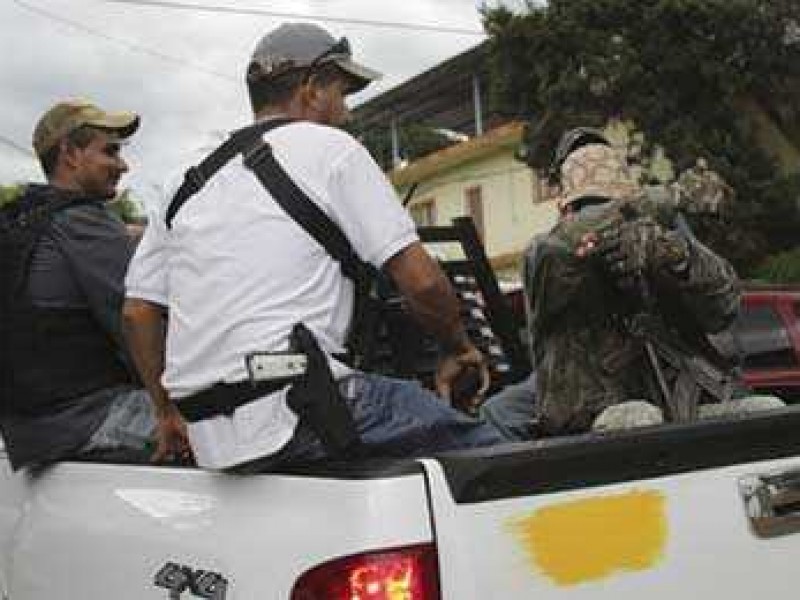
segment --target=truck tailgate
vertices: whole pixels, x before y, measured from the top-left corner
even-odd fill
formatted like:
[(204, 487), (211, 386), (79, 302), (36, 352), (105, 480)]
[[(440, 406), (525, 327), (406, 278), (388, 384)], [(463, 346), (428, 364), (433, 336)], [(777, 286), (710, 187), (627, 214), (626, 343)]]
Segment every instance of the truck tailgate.
[(111, 598), (121, 600), (212, 598), (216, 600), (288, 599), (296, 580), (306, 571), (336, 557), (432, 541), (424, 472), (415, 462), (392, 464), (336, 470), (323, 468), (301, 472), (240, 477), (196, 469), (66, 462), (32, 473), (19, 473), (3, 483), (20, 485), (27, 496), (18, 511), (0, 509), (0, 593), (5, 575), (10, 600), (62, 599), (67, 600)]
[(793, 408), (752, 417), (597, 436), (583, 436), (516, 445), (507, 449), (454, 454), (424, 461), (431, 493), (436, 542), (439, 548), (442, 598), (465, 600), (491, 598), (648, 599), (703, 598), (750, 599), (765, 596), (784, 597), (793, 587), (789, 577), (800, 556), (800, 410)]

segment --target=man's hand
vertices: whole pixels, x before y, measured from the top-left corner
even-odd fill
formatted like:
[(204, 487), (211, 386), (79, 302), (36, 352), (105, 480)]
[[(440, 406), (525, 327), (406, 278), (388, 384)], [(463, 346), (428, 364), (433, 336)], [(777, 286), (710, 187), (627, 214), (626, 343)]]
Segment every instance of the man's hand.
[(723, 180), (721, 176), (710, 168), (704, 159), (699, 159), (694, 167), (680, 174), (676, 182), (670, 185), (670, 189), (680, 210), (688, 214), (722, 216), (729, 212), (736, 198), (736, 194), (729, 184)]
[(155, 462), (173, 459), (188, 459), (191, 454), (186, 431), (186, 425), (176, 407), (169, 398), (160, 380), (164, 367), (165, 336), (164, 325), (166, 311), (164, 307), (142, 299), (127, 298), (123, 308), (123, 321), (130, 350), (140, 375), (154, 406), (157, 424), (156, 437), (156, 448), (151, 460)]
[[(474, 411), (481, 403), (490, 382), (488, 368), (482, 354), (470, 341), (461, 321), (459, 310), (460, 303), (449, 281), (436, 261), (432, 259), (420, 243), (416, 242), (400, 252), (387, 262), (386, 268), (406, 300), (411, 313), (424, 328), (435, 336), (444, 350), (438, 366), (435, 381), (437, 391), (441, 397), (468, 412)], [(478, 381), (477, 385), (470, 385), (466, 382), (470, 377)]]
[(647, 216), (631, 220), (622, 220), (609, 225), (599, 230), (594, 239), (588, 242), (592, 247), (591, 253), (599, 257), (607, 270), (623, 289), (632, 287), (636, 277), (644, 274), (657, 273), (664, 270), (674, 273), (679, 273), (686, 269), (689, 258), (688, 245), (677, 232), (666, 230)]
[(156, 438), (156, 448), (151, 458), (152, 462), (160, 462), (178, 459), (187, 460), (191, 457), (191, 451), (186, 430), (186, 424), (175, 406), (171, 405), (167, 407), (159, 408), (156, 412), (157, 425)]
[(462, 411), (473, 414), (482, 403), (491, 381), (489, 371), (484, 356), (475, 346), (469, 344), (465, 349), (443, 356), (438, 365), (435, 380), (437, 392), (441, 397)]

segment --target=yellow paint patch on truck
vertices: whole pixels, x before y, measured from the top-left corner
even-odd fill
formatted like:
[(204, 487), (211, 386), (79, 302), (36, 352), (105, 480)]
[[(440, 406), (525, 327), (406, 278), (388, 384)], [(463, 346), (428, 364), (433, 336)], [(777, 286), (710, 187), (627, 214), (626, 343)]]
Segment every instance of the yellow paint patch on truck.
[(514, 535), (522, 544), (536, 568), (559, 585), (566, 586), (599, 580), (620, 572), (641, 571), (653, 567), (663, 555), (667, 537), (667, 526), (664, 495), (653, 491), (634, 491), (620, 495), (595, 497), (557, 504), (541, 508), (530, 515), (513, 521), (511, 525)]

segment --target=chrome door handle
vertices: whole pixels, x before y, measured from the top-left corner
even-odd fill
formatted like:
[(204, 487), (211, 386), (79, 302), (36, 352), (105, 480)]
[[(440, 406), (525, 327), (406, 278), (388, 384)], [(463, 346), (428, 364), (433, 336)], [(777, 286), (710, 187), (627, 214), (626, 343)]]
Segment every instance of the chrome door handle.
[(800, 468), (791, 470), (746, 476), (739, 480), (739, 488), (752, 529), (757, 536), (766, 538), (800, 532)]

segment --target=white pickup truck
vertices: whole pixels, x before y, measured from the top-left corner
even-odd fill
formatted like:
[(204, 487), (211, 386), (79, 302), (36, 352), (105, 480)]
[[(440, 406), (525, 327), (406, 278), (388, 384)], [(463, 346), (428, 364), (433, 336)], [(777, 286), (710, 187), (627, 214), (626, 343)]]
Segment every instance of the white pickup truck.
[[(13, 474), (0, 443), (0, 600), (141, 600), (165, 598), (235, 600), (673, 600), (677, 598), (741, 600), (793, 597), (795, 586), (788, 576), (800, 561), (800, 406), (724, 420), (553, 439), (436, 456), (424, 460), (332, 462), (257, 476), (224, 475), (191, 468), (70, 462)], [(419, 232), (426, 242), (460, 242), (467, 259), (445, 264), (468, 314), (468, 328), (488, 357), (496, 378), (525, 369), (524, 354), (477, 235), (469, 219), (457, 219), (453, 228), (424, 228)], [(409, 342), (405, 353), (391, 358), (390, 372), (420, 373), (426, 368), (424, 345)], [(403, 337), (410, 328), (401, 319), (386, 334)]]
[(795, 588), (790, 577), (800, 558), (800, 408), (790, 408), (733, 419), (555, 439), (438, 456), (423, 460), (320, 464), (300, 470), (246, 477), (212, 473), (192, 468), (66, 462), (36, 471), (12, 472), (0, 449), (0, 596), (5, 600), (140, 600), (166, 598), (234, 600), (307, 600), (666, 599), (684, 598), (740, 600), (793, 597)]

